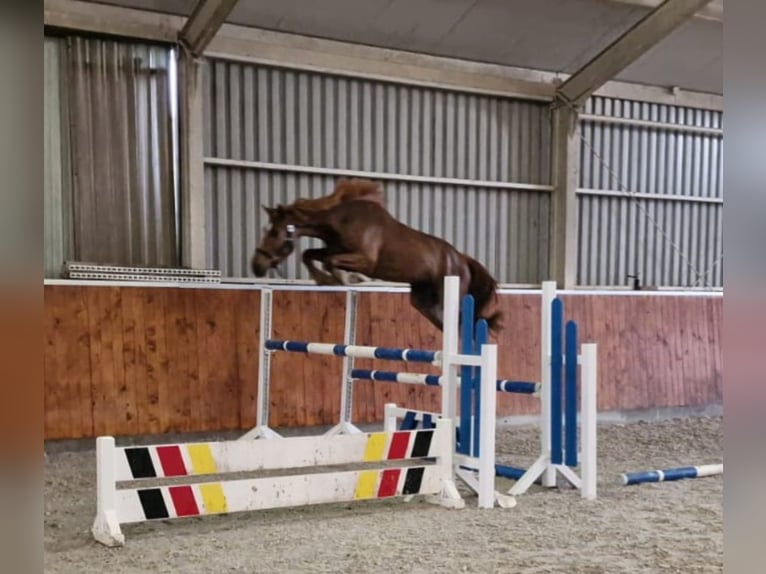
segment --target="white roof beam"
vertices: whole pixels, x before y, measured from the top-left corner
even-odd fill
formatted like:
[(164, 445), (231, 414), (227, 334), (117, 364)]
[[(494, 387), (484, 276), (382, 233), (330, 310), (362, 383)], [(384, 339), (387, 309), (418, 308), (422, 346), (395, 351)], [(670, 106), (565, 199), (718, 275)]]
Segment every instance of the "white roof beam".
[(237, 3), (237, 0), (198, 0), (191, 14), (185, 23), (179, 34), (178, 41), (195, 56), (201, 56), (206, 48)]
[(570, 105), (579, 106), (598, 89), (657, 44), (706, 5), (711, 0), (666, 0), (651, 11), (560, 85), (557, 91), (557, 98)]

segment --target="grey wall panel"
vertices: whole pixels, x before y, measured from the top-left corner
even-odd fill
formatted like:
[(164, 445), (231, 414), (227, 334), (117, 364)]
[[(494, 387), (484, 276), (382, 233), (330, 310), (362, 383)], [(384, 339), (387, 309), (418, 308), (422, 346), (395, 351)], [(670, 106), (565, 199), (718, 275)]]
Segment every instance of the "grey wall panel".
[[(402, 183), (394, 183), (385, 189), (388, 210), (399, 220), (422, 231), (444, 237), (458, 249), (480, 259), (502, 283), (536, 283), (547, 268), (549, 195), (537, 192), (496, 190)], [(249, 261), (267, 223), (267, 218), (260, 206), (291, 202), (300, 197), (319, 197), (334, 184), (334, 177), (221, 167), (206, 167), (206, 179), (210, 193), (207, 197), (207, 223), (211, 238), (209, 262), (227, 276), (245, 276), (250, 274)], [(309, 279), (298, 257), (292, 255), (280, 269), (281, 277)], [(300, 247), (305, 248), (319, 245), (318, 241), (304, 238)], [(532, 249), (520, 249), (519, 246), (532, 246)]]
[(639, 274), (644, 285), (700, 287), (722, 286), (722, 220), (723, 206), (719, 204), (668, 202), (663, 200), (627, 200), (622, 198), (588, 195), (580, 197), (578, 204), (579, 232), (579, 262), (578, 283), (582, 285), (628, 285), (627, 274)]
[[(380, 176), (391, 212), (402, 222), (445, 239), (482, 262), (503, 282), (537, 283), (547, 275), (549, 191), (490, 188), (480, 182), (550, 186), (550, 113), (546, 104), (507, 99), (209, 59), (205, 71), (205, 149), (210, 262), (229, 276), (249, 276), (248, 262), (265, 221), (260, 204), (290, 203), (299, 197), (317, 197), (330, 192), (339, 173), (299, 173), (300, 168), (361, 171)], [(391, 181), (387, 174), (466, 180), (457, 182), (431, 181)], [(285, 268), (287, 278), (308, 278), (294, 258)], [(234, 160), (233, 164), (221, 165), (220, 160)]]
[(170, 48), (107, 39), (73, 36), (68, 39), (68, 82), (73, 178), (72, 194), (74, 207), (74, 259), (110, 264), (174, 266), (179, 263), (176, 229), (177, 225), (174, 182), (173, 129), (170, 95)]
[(628, 285), (626, 275), (638, 273), (645, 285), (722, 287), (721, 215), (723, 206), (722, 169), (722, 114), (718, 112), (595, 97), (588, 100), (580, 126), (582, 138), (579, 183), (579, 248), (578, 283), (585, 285)]
[(206, 70), (206, 128), (205, 155), (211, 157), (285, 164), (406, 174), (547, 184), (549, 180), (549, 110), (545, 104), (393, 84), (215, 60), (210, 60)]
[(62, 263), (72, 255), (72, 220), (71, 173), (69, 167), (68, 123), (66, 97), (66, 44), (61, 38), (45, 37), (44, 42), (44, 179), (44, 273), (46, 278), (57, 278), (61, 276)]

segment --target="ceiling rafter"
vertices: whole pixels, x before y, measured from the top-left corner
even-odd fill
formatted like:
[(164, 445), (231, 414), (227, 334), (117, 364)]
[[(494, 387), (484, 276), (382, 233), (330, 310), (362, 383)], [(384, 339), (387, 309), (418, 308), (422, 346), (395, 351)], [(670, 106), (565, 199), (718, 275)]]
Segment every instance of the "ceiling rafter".
[(656, 45), (711, 1), (709, 0), (666, 0), (653, 9), (561, 84), (557, 91), (557, 99), (565, 103), (576, 107), (581, 105), (598, 89)]
[[(723, 22), (724, 15), (723, 0), (711, 0), (708, 4), (695, 13), (694, 17), (702, 19), (710, 20), (719, 22)], [(608, 0), (613, 2), (638, 6), (642, 6), (651, 8), (655, 8), (660, 4), (662, 0)]]
[(239, 0), (198, 0), (180, 32), (178, 38), (179, 42), (196, 57), (201, 56)]

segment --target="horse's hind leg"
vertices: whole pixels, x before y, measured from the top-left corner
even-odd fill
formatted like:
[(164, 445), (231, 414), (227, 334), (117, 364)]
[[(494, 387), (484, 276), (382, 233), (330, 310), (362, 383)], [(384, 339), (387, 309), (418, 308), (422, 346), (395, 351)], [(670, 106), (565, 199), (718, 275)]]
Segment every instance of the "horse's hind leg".
[(443, 311), (438, 291), (434, 289), (431, 284), (412, 284), (410, 288), (410, 300), (413, 307), (417, 310), (433, 324), (439, 331), (443, 330)]

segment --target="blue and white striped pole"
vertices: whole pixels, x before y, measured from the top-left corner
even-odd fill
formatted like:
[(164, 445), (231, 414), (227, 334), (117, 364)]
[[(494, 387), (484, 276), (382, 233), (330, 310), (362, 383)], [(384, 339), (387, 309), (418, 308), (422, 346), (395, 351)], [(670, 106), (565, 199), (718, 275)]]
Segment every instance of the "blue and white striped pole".
[(402, 349), (381, 347), (348, 345), (327, 343), (283, 340), (266, 340), (265, 349), (272, 351), (281, 351), (349, 357), (427, 363), (440, 364), (442, 355), (441, 351), (435, 351), (412, 349)]
[[(366, 380), (401, 383), (408, 384), (417, 384), (435, 386), (442, 386), (444, 379), (444, 375), (437, 375), (380, 370), (360, 369), (353, 369), (351, 372), (351, 379), (356, 380)], [(523, 381), (507, 380), (496, 380), (496, 390), (499, 392), (519, 394), (537, 395), (540, 391), (540, 383)], [(458, 384), (460, 384), (460, 378), (458, 378)]]
[(709, 465), (690, 466), (658, 470), (645, 471), (629, 473), (622, 473), (621, 480), (623, 485), (631, 485), (645, 483), (670, 481), (705, 477), (723, 474), (723, 464), (713, 464)]

